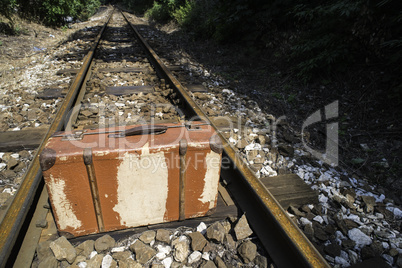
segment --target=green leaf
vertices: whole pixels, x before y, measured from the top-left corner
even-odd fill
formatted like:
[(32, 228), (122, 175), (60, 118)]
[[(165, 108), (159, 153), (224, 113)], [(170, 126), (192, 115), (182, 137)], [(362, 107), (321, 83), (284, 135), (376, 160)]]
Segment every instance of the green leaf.
[(350, 161), (351, 163), (356, 165), (361, 164), (365, 162), (365, 160), (361, 158), (355, 158)]

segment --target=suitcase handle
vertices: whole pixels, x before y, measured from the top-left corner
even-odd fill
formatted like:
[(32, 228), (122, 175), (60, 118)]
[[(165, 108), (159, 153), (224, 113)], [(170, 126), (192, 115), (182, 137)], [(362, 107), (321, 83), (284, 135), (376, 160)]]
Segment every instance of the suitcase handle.
[(153, 134), (157, 135), (158, 134), (162, 134), (166, 132), (168, 128), (167, 126), (161, 125), (143, 125), (145, 126), (140, 126), (129, 129), (126, 130), (116, 134), (109, 134), (108, 137), (117, 138), (138, 135)]

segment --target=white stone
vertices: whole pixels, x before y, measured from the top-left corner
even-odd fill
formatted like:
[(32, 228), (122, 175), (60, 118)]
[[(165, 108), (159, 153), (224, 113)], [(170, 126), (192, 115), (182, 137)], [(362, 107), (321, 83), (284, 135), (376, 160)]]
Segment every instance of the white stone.
[(220, 250), (217, 252), (218, 256), (222, 258), (224, 254), (225, 250)]
[(90, 254), (89, 259), (91, 259), (98, 254), (96, 251), (92, 251)]
[(320, 203), (327, 203), (328, 199), (324, 194), (320, 194), (318, 199)]
[(344, 216), (344, 218), (351, 220), (352, 220), (357, 223), (361, 225), (364, 224), (360, 221), (360, 217), (358, 215), (352, 214), (347, 215), (349, 216)]
[(310, 224), (312, 224), (312, 222), (306, 218), (304, 217), (302, 217), (299, 219), (302, 225), (304, 226)]
[(382, 257), (384, 259), (388, 262), (388, 264), (392, 266), (393, 264), (393, 257), (387, 254), (383, 254)]
[(277, 172), (272, 169), (271, 166), (268, 165), (264, 166), (261, 170), (261, 174), (265, 176), (277, 176)]
[(156, 254), (156, 258), (160, 260), (162, 260), (166, 258), (166, 257), (171, 251), (172, 250), (170, 246), (158, 245), (157, 244), (158, 253)]
[(157, 245), (158, 252), (168, 254), (170, 253), (172, 249), (171, 247), (166, 245), (167, 246), (163, 245)]
[(164, 253), (158, 253), (154, 256), (159, 260), (162, 260), (166, 258), (166, 254)]
[(333, 263), (335, 262), (335, 259), (332, 257), (328, 255), (325, 255), (325, 258), (328, 262)]
[[(329, 224), (328, 216), (327, 215), (323, 215), (322, 217), (325, 223), (325, 224)], [(325, 214), (327, 214), (327, 210), (325, 208)]]
[(372, 239), (361, 231), (360, 229), (355, 228), (348, 231), (348, 235), (351, 240), (355, 241), (356, 245), (356, 247), (361, 248), (372, 243)]
[(207, 261), (210, 260), (210, 253), (208, 252), (204, 252), (202, 255), (202, 259), (207, 260)]
[(321, 225), (324, 221), (324, 219), (320, 216), (318, 215), (314, 217), (313, 220), (319, 222)]
[(357, 253), (351, 250), (348, 250), (349, 259), (351, 263), (351, 264), (355, 264), (359, 261), (359, 257)]
[(203, 222), (201, 222), (197, 227), (197, 232), (199, 232), (203, 234), (205, 234), (207, 229), (207, 227), (205, 223)]
[(331, 175), (327, 173), (325, 173), (321, 175), (318, 179), (318, 181), (327, 181), (331, 179)]
[(161, 261), (162, 265), (164, 265), (165, 268), (170, 268), (171, 265), (173, 261), (172, 257), (168, 257)]
[(0, 163), (0, 171), (4, 170), (7, 165), (4, 163)]
[(125, 247), (123, 246), (119, 247), (116, 247), (111, 249), (112, 254), (113, 253), (122, 252), (125, 250)]
[(344, 267), (350, 266), (350, 263), (348, 261), (341, 257), (337, 256), (335, 258), (335, 262), (336, 264), (340, 264), (343, 268)]
[(112, 256), (108, 254), (104, 256), (102, 262), (102, 266), (100, 267), (105, 268), (110, 268), (112, 264), (113, 260)]
[(346, 260), (348, 261), (349, 260), (349, 256), (347, 252), (343, 250), (341, 250), (341, 252), (340, 257), (341, 257)]
[(377, 199), (376, 197), (376, 202), (382, 203), (384, 201), (385, 197), (384, 193), (383, 195), (382, 193)]
[(86, 268), (87, 267), (87, 263), (85, 262), (81, 262), (76, 265), (80, 268)]
[(202, 253), (198, 251), (195, 251), (189, 255), (188, 260), (188, 264), (192, 264), (200, 260), (202, 256)]
[(251, 143), (247, 145), (244, 149), (245, 151), (256, 150), (261, 150), (262, 146), (260, 144), (256, 143)]
[(185, 241), (188, 242), (188, 238), (184, 235), (182, 235), (180, 236), (178, 241), (183, 242), (181, 241)]
[(398, 209), (400, 208), (394, 207), (387, 207), (387, 210), (391, 211), (391, 213), (392, 211), (396, 219), (402, 219), (402, 210)]
[(340, 239), (341, 240), (347, 239), (346, 238), (341, 231), (340, 232), (339, 230), (335, 232), (336, 238)]

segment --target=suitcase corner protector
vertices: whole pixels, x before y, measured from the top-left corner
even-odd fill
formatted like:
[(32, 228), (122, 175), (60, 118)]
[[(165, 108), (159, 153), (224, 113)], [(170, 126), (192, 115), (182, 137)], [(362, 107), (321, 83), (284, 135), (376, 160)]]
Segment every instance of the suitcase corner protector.
[(40, 166), (43, 172), (49, 169), (55, 164), (56, 160), (56, 155), (57, 155), (56, 151), (50, 148), (44, 148), (39, 157)]
[(58, 231), (59, 236), (63, 236), (67, 238), (68, 239), (74, 238), (76, 236), (72, 234), (72, 233), (64, 231)]
[(210, 209), (206, 212), (205, 216), (210, 216), (215, 213), (216, 209), (217, 209), (216, 206)]
[(223, 146), (222, 142), (220, 138), (217, 134), (213, 134), (215, 135), (212, 135), (209, 142), (210, 142), (210, 146), (211, 150), (218, 154), (221, 154), (223, 150)]

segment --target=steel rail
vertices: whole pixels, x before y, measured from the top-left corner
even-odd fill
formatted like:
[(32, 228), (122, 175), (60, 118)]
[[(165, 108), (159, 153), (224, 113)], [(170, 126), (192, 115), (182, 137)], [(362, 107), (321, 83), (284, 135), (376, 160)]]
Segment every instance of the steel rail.
[(155, 52), (146, 41), (139, 33), (136, 28), (127, 18), (122, 11), (124, 17), (134, 31), (137, 38), (150, 56), (150, 60), (156, 69), (158, 74), (165, 78), (166, 80), (184, 102), (187, 108), (193, 116), (197, 116), (202, 119), (210, 123), (219, 135), (224, 145), (223, 157), (232, 163), (231, 168), (226, 170), (222, 168), (222, 173), (237, 179), (237, 183), (241, 185), (236, 187), (248, 198), (241, 203), (239, 203), (240, 207), (246, 212), (249, 219), (251, 218), (250, 224), (254, 230), (273, 260), (278, 267), (330, 267), (326, 261), (318, 251), (282, 208), (278, 202), (262, 183), (252, 172), (242, 158), (229, 143), (216, 126), (206, 115), (200, 107), (191, 97), (180, 83), (167, 68)]
[(75, 77), (64, 100), (57, 113), (47, 133), (37, 151), (26, 173), (13, 201), (8, 209), (6, 214), (0, 226), (0, 267), (5, 267), (15, 244), (19, 233), (26, 219), (28, 212), (33, 204), (34, 198), (38, 190), (42, 177), (42, 172), (39, 163), (39, 155), (45, 146), (48, 139), (54, 132), (62, 130), (67, 119), (70, 111), (74, 104), (92, 60), (96, 49), (99, 43), (107, 25), (114, 12), (113, 9), (95, 40), (94, 43), (88, 53), (84, 58), (82, 67)]

